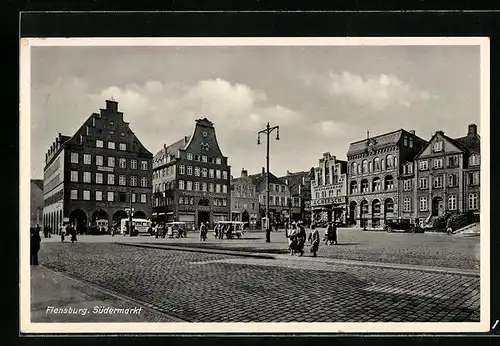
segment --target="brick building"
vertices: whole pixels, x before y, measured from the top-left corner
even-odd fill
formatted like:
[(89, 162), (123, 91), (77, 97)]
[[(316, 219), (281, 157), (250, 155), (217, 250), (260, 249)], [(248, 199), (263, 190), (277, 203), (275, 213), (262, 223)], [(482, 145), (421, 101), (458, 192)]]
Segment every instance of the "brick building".
[(253, 183), (252, 178), (248, 174), (247, 170), (243, 169), (241, 172), (241, 176), (237, 178), (232, 178), (231, 183), (231, 220), (236, 221), (248, 222), (250, 228), (255, 228), (259, 217), (259, 199), (256, 187)]
[[(286, 201), (292, 201), (292, 220), (296, 221), (300, 220), (308, 224), (310, 223), (312, 218), (311, 213), (311, 171), (291, 172), (287, 171), (287, 175), (279, 178), (284, 181), (290, 193), (290, 198)], [(290, 208), (290, 205), (286, 205)]]
[(78, 230), (82, 232), (95, 225), (97, 220), (107, 220), (108, 226), (126, 216), (131, 205), (134, 217), (148, 218), (151, 214), (151, 166), (152, 154), (144, 147), (123, 117), (123, 113), (118, 111), (118, 102), (106, 99), (106, 108), (92, 114), (71, 137), (59, 134), (55, 141), (46, 153), (44, 173), (44, 224), (49, 224), (54, 232), (58, 232), (58, 225), (65, 220), (76, 225)]
[(38, 225), (43, 228), (43, 209), (44, 205), (43, 184), (43, 180), (39, 179), (31, 179), (30, 188), (30, 227), (35, 227)]
[(407, 190), (413, 192), (412, 199), (405, 195), (403, 207), (407, 216), (411, 218), (417, 218), (429, 224), (435, 217), (444, 215), (448, 213), (460, 213), (471, 210), (479, 217), (480, 201), (480, 140), (475, 123), (468, 126), (468, 132), (466, 136), (454, 139), (445, 135), (443, 131), (437, 131), (429, 142), (415, 158), (412, 169), (415, 173), (412, 178), (408, 178), (403, 181)]
[(228, 158), (224, 156), (218, 144), (213, 123), (206, 118), (196, 120), (194, 130), (191, 136), (186, 136), (180, 140), (168, 146), (164, 146), (154, 157), (153, 162), (153, 217), (160, 221), (182, 221), (199, 226), (201, 222), (207, 222), (212, 227), (216, 221), (228, 220), (230, 216), (230, 167), (228, 163)]
[(328, 152), (323, 154), (323, 157), (319, 159), (319, 166), (314, 168), (314, 178), (311, 182), (311, 204), (314, 220), (317, 222), (323, 222), (336, 220), (338, 222), (347, 223), (347, 161), (337, 159)]
[(370, 138), (351, 143), (347, 154), (348, 162), (348, 220), (350, 224), (372, 228), (379, 228), (384, 226), (384, 220), (397, 218), (401, 215), (398, 206), (400, 198), (398, 180), (402, 171), (402, 164), (414, 158), (416, 154), (420, 152), (427, 142), (415, 135), (414, 131), (407, 131), (402, 129)]

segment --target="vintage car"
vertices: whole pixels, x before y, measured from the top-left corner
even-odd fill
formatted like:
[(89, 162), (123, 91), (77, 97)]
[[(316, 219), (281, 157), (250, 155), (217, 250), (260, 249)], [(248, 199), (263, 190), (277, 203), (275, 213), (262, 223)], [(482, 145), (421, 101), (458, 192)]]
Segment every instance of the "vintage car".
[(384, 228), (387, 232), (391, 232), (414, 233), (424, 233), (424, 230), (418, 226), (417, 226), (410, 221), (412, 220), (406, 219), (397, 219), (395, 220), (386, 220)]

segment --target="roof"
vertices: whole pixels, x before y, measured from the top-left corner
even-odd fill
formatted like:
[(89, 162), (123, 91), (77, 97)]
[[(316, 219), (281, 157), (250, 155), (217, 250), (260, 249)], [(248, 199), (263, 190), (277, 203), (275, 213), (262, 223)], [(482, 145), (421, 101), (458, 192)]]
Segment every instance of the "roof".
[(43, 180), (39, 179), (31, 179), (31, 182), (35, 184), (36, 186), (42, 190), (43, 190)]
[[(248, 175), (251, 179), (253, 184), (257, 186), (257, 189), (261, 184), (265, 183), (265, 174), (259, 173), (261, 174)], [(269, 175), (270, 179), (269, 180), (270, 184), (283, 185), (286, 183), (280, 179), (270, 172), (269, 171)]]
[(354, 155), (362, 152), (366, 150), (367, 146), (367, 142), (370, 141), (373, 143), (373, 149), (377, 150), (386, 146), (393, 145), (397, 144), (400, 139), (402, 134), (404, 130), (399, 130), (377, 136), (369, 138), (359, 141), (351, 143), (347, 152), (347, 156)]
[(471, 135), (473, 136), (468, 136), (457, 138), (454, 140), (459, 143), (459, 145), (465, 149), (470, 153), (480, 153), (480, 139), (479, 135)]
[(166, 152), (169, 153), (173, 153), (175, 154), (178, 150), (183, 149), (185, 148), (190, 139), (190, 136), (185, 136), (187, 137), (183, 138), (176, 142), (166, 147)]
[(309, 190), (310, 190), (310, 184), (302, 184), (302, 179), (304, 178), (306, 182), (310, 181), (310, 176), (309, 178), (310, 171), (301, 171), (303, 172), (299, 172), (291, 173), (285, 176), (279, 178), (285, 183), (288, 178), (288, 185), (290, 190), (293, 195), (298, 195), (299, 193), (299, 185), (301, 185), (301, 194), (303, 194)]

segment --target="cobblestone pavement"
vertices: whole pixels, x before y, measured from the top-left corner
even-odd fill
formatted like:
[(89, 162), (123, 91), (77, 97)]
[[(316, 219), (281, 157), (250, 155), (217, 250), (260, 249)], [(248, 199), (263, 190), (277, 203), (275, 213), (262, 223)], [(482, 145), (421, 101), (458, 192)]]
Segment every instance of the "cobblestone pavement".
[[(480, 237), (470, 237), (466, 238), (439, 234), (423, 234), (389, 233), (378, 231), (364, 231), (356, 229), (341, 228), (338, 232), (339, 245), (329, 246), (321, 243), (318, 255), (322, 257), (342, 259), (416, 265), (444, 267), (479, 270)], [(219, 248), (254, 252), (287, 253), (287, 242), (283, 231), (271, 233), (271, 243), (265, 243), (265, 233), (252, 231), (246, 233), (243, 239), (221, 240), (215, 239), (210, 232), (207, 242), (200, 242), (198, 235), (192, 232), (188, 234), (188, 238), (178, 239), (157, 239), (147, 236), (132, 237), (124, 236), (81, 236), (79, 241), (102, 242), (141, 242), (164, 243), (186, 246), (195, 246), (211, 248)], [(53, 237), (50, 241), (58, 241)], [(320, 231), (323, 236), (323, 230)]]
[(168, 314), (190, 322), (430, 322), (479, 321), (479, 278), (475, 277), (395, 269), (360, 267), (314, 261), (300, 261), (248, 258), (215, 254), (133, 247), (107, 242), (85, 242), (66, 244), (46, 242), (42, 247), (40, 258), (41, 263), (48, 267), (84, 281), (90, 282), (128, 297), (146, 302), (164, 310)]

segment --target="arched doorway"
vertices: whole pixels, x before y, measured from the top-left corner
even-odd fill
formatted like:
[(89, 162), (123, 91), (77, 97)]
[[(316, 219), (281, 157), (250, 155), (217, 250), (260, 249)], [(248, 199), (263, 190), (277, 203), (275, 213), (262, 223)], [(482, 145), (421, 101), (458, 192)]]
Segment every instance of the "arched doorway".
[(197, 215), (197, 221), (198, 227), (202, 222), (205, 223), (210, 223), (210, 213), (209, 209), (210, 205), (210, 201), (205, 197), (203, 197), (199, 200), (198, 205), (200, 207), (202, 207), (201, 210), (198, 210)]
[(394, 218), (394, 202), (392, 198), (387, 198), (384, 202), (384, 221), (386, 221)]
[(75, 228), (77, 233), (82, 234), (86, 232), (87, 228), (87, 216), (85, 212), (81, 209), (75, 209), (70, 213), (69, 217), (69, 221)]
[(199, 206), (204, 206), (209, 207), (210, 205), (210, 203), (208, 199), (206, 198), (201, 198), (198, 203)]
[(147, 215), (142, 211), (135, 211), (133, 214), (134, 219), (135, 218), (138, 218), (147, 219)]
[(244, 222), (249, 222), (249, 214), (246, 210), (244, 211), (243, 212), (241, 217), (241, 221)]
[(443, 200), (442, 198), (438, 196), (439, 197), (434, 197), (432, 200), (432, 216), (443, 216), (444, 214), (444, 209)]
[(121, 224), (121, 220), (128, 217), (128, 214), (123, 210), (118, 210), (112, 215), (113, 227), (115, 227), (120, 228)]
[(367, 222), (366, 218), (368, 213), (368, 202), (367, 200), (363, 200), (360, 204), (360, 225), (361, 227), (365, 227), (367, 226)]
[(376, 199), (372, 201), (372, 227), (378, 227), (380, 226), (381, 206), (380, 200)]
[(98, 234), (105, 233), (108, 231), (109, 223), (108, 218), (109, 220), (109, 216), (108, 214), (105, 210), (101, 209), (98, 209), (93, 212), (92, 216), (91, 227), (91, 233), (94, 234)]
[(356, 201), (351, 201), (349, 207), (349, 223), (352, 225), (356, 225), (356, 213), (357, 205)]

